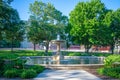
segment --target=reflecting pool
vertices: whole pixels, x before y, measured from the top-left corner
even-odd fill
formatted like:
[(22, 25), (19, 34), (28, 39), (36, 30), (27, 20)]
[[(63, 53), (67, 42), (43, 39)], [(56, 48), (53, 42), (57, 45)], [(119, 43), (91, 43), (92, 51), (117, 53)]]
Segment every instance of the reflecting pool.
[[(64, 56), (64, 59), (60, 60), (60, 64), (103, 64), (103, 62), (105, 58), (106, 57), (102, 57), (90, 56)], [(55, 64), (58, 62), (54, 60), (53, 61), (52, 56), (50, 57), (44, 57), (38, 56), (35, 56), (31, 57), (25, 57), (23, 58), (27, 60), (26, 63), (27, 64)]]

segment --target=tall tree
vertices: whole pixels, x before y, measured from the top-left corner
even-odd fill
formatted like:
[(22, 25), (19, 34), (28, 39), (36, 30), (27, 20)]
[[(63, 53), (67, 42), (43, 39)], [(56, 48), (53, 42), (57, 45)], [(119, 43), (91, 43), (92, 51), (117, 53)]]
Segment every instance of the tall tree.
[(23, 30), (25, 30), (24, 23), (24, 22), (20, 20), (18, 12), (14, 9), (13, 10), (12, 8), (10, 17), (10, 21), (8, 25), (9, 26), (11, 26), (9, 28), (5, 30), (6, 36), (5, 38), (7, 38), (5, 39), (11, 43), (11, 49), (13, 52), (13, 44), (15, 41), (19, 41), (19, 42), (23, 40), (23, 36), (25, 31)]
[[(59, 33), (59, 34), (62, 33), (65, 26), (67, 22), (67, 17), (62, 15), (62, 13), (56, 9), (55, 8), (52, 4), (48, 3), (47, 4), (40, 1), (40, 2), (38, 1), (36, 1), (32, 4), (30, 4), (30, 10), (31, 16), (34, 16), (34, 20), (36, 23), (37, 24), (36, 29), (41, 29), (37, 32), (42, 33), (38, 35), (40, 37), (42, 37), (38, 39), (37, 35), (37, 34), (33, 37), (36, 37), (37, 41), (32, 40), (32, 42), (37, 42), (36, 44), (40, 42), (41, 39), (42, 41), (45, 40), (46, 42), (46, 53), (47, 53), (49, 46), (49, 41), (52, 39)], [(34, 26), (30, 25), (32, 29)], [(29, 19), (32, 21), (33, 21), (31, 18)], [(34, 34), (34, 31), (33, 32)]]
[(114, 43), (115, 41), (114, 45), (117, 44), (119, 44), (120, 38), (120, 8), (116, 10), (113, 15), (114, 15), (114, 19), (112, 25), (111, 24), (112, 27), (111, 28), (113, 32), (114, 36), (113, 40), (114, 39), (115, 40)]
[(0, 39), (3, 40), (3, 39), (6, 40), (11, 43), (11, 49), (13, 52), (13, 44), (15, 41), (19, 41), (19, 42), (23, 40), (24, 28), (24, 22), (20, 20), (19, 15), (17, 11), (18, 10), (13, 9), (10, 5), (10, 3), (14, 0), (0, 0)]
[(109, 11), (106, 15), (104, 21), (105, 27), (106, 25), (108, 29), (105, 31), (107, 32), (106, 36), (108, 36), (106, 39), (107, 43), (111, 46), (111, 50), (112, 54), (114, 53), (114, 49), (116, 42), (117, 44), (120, 38), (120, 9), (115, 10), (117, 11)]
[(65, 28), (65, 37), (66, 43), (66, 47), (69, 48), (72, 43), (73, 45), (72, 41), (73, 43), (72, 39), (72, 35), (71, 37), (70, 31), (72, 27), (70, 23), (69, 22)]
[(0, 0), (0, 3), (4, 3), (9, 4), (15, 0)]
[(99, 17), (100, 17), (103, 12), (104, 14), (105, 8), (105, 7), (103, 3), (99, 0), (91, 0), (87, 2), (80, 2), (78, 3), (73, 11), (71, 11), (70, 16), (70, 24), (72, 25), (71, 34), (74, 38), (76, 43), (83, 44), (85, 46), (86, 52), (88, 52), (92, 45), (96, 43), (97, 43), (96, 34), (93, 33), (97, 32), (98, 27), (100, 27), (101, 26), (99, 21)]
[[(19, 44), (22, 40), (23, 42), (24, 36), (23, 35), (25, 34), (25, 30), (24, 21), (18, 21), (20, 22), (11, 23), (11, 27), (9, 29), (5, 31), (5, 36), (6, 34), (5, 38), (9, 43), (10, 41), (11, 47), (11, 51), (13, 51), (14, 45), (15, 42), (19, 42)], [(15, 15), (15, 14), (14, 13), (14, 15)], [(14, 18), (14, 20), (15, 20), (15, 19)]]
[(9, 24), (11, 19), (10, 17), (12, 10), (12, 6), (11, 8), (10, 3), (14, 0), (0, 0), (0, 40), (3, 40), (5, 37), (5, 31), (11, 26), (7, 25)]
[(34, 16), (31, 16), (28, 23), (29, 24), (27, 30), (27, 36), (30, 42), (31, 41), (34, 45), (34, 52), (36, 49), (36, 44), (38, 44), (44, 39), (45, 33), (44, 35), (44, 30), (40, 29), (42, 28), (38, 26), (40, 26), (38, 22), (35, 18)]
[(9, 26), (7, 25), (10, 23), (10, 19), (12, 8), (9, 4), (14, 0), (0, 0), (0, 35), (1, 33), (0, 37), (2, 40), (2, 33), (4, 33), (4, 31), (6, 28), (7, 30)]

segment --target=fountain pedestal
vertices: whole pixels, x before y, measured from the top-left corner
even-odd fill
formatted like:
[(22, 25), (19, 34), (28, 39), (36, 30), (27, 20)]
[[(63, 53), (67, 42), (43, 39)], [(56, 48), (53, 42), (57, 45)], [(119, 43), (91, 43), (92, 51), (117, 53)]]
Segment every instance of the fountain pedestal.
[(57, 45), (57, 50), (56, 55), (53, 56), (53, 60), (56, 61), (56, 64), (60, 64), (60, 60), (64, 58), (60, 52), (61, 44), (62, 42), (63, 44), (64, 40), (52, 40), (51, 42)]

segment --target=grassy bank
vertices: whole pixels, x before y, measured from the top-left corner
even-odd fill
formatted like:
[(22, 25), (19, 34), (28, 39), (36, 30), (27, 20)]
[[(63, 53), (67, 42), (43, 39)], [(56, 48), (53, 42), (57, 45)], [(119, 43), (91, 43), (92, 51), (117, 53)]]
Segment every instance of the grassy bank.
[[(5, 59), (10, 59), (19, 57), (24, 56), (49, 56), (57, 54), (56, 53), (51, 51), (47, 51), (49, 52), (46, 54), (45, 53), (43, 50), (39, 51), (25, 50), (16, 50), (12, 52), (9, 50), (0, 50), (0, 57), (7, 58)], [(96, 53), (98, 52), (92, 53), (94, 52), (90, 53), (78, 52), (74, 52), (62, 51), (62, 53), (61, 51), (62, 55), (67, 56), (104, 56), (106, 57), (112, 54), (109, 53)]]

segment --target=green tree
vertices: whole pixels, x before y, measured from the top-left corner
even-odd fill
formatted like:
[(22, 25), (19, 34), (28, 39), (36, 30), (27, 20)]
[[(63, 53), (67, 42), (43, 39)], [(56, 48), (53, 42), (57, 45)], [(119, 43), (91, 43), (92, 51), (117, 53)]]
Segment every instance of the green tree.
[(70, 31), (72, 27), (70, 23), (69, 22), (65, 28), (65, 37), (66, 43), (66, 47), (69, 48), (72, 43), (73, 45), (72, 41), (73, 42), (72, 38), (73, 39), (70, 33)]
[(92, 45), (97, 43), (96, 34), (93, 33), (95, 33), (99, 30), (96, 29), (101, 26), (99, 21), (99, 17), (100, 17), (103, 12), (104, 14), (105, 7), (103, 3), (99, 0), (91, 0), (88, 2), (80, 2), (78, 3), (73, 11), (71, 11), (70, 16), (70, 22), (72, 26), (72, 28), (70, 32), (71, 32), (71, 35), (76, 39), (74, 40), (76, 43), (83, 44), (85, 46), (86, 52), (88, 52)]
[[(55, 37), (58, 33), (60, 34), (66, 31), (63, 31), (65, 26), (67, 22), (67, 17), (62, 15), (62, 13), (56, 9), (55, 8), (52, 4), (48, 3), (44, 3), (40, 1), (41, 2), (37, 1), (36, 1), (32, 4), (30, 4), (30, 10), (31, 16), (34, 16), (34, 20), (36, 23), (34, 24), (38, 24), (36, 26), (37, 31), (39, 29), (38, 33), (42, 33), (38, 35), (39, 34), (35, 34), (34, 37), (36, 37), (37, 40), (35, 41), (34, 39), (30, 41), (32, 41), (32, 42), (37, 44), (42, 40), (43, 42), (43, 39), (46, 43), (46, 53), (48, 52), (49, 44), (50, 40), (54, 38), (55, 38)], [(31, 26), (30, 24), (31, 28), (33, 28), (32, 24)], [(32, 21), (33, 21), (31, 18), (29, 19)], [(37, 33), (34, 31), (31, 32), (35, 33), (33, 32)], [(29, 38), (33, 38), (31, 37), (33, 36), (29, 37)]]
[[(106, 45), (111, 47), (111, 51), (113, 55), (114, 52), (115, 44), (118, 43), (120, 36), (119, 37), (120, 31), (120, 24), (119, 26), (120, 22), (120, 18), (119, 20), (120, 13), (119, 15), (120, 11), (120, 9), (119, 9), (115, 11), (110, 10), (106, 10), (104, 14), (102, 15), (101, 16), (99, 20), (101, 23), (101, 27), (99, 27), (97, 33), (96, 34), (98, 39), (97, 42), (98, 40), (98, 45), (102, 45), (105, 46), (103, 45), (107, 46)], [(102, 32), (102, 36), (101, 34)]]
[(14, 22), (16, 23), (11, 23), (11, 27), (9, 28), (10, 29), (5, 31), (6, 37), (5, 38), (9, 43), (10, 41), (11, 47), (11, 51), (13, 51), (14, 45), (15, 42), (19, 42), (20, 44), (21, 40), (22, 42), (24, 38), (23, 35), (25, 34), (25, 30), (24, 23), (23, 21), (19, 21), (18, 23)]
[(120, 36), (120, 8), (118, 9), (114, 12), (114, 20), (112, 26), (112, 28), (111, 28), (114, 35), (114, 38), (113, 39), (115, 40), (114, 43), (115, 41), (114, 46), (116, 43), (119, 44)]
[(15, 0), (0, 0), (0, 3), (4, 3), (9, 4)]
[(40, 29), (42, 28), (38, 26), (40, 26), (37, 20), (33, 18), (35, 17), (33, 16), (31, 16), (28, 23), (29, 24), (27, 30), (27, 36), (30, 42), (31, 41), (34, 45), (34, 52), (36, 49), (36, 44), (38, 44), (44, 39), (45, 33), (44, 35), (44, 30)]
[(10, 17), (12, 8), (9, 4), (14, 0), (0, 0), (0, 40), (2, 40), (4, 35), (4, 30), (8, 29), (10, 27), (8, 25), (10, 21)]
[(13, 52), (13, 46), (14, 42), (19, 42), (23, 40), (24, 28), (24, 22), (20, 20), (19, 15), (17, 11), (18, 10), (13, 9), (10, 5), (10, 3), (14, 0), (0, 0), (0, 39), (3, 40), (4, 40), (11, 43), (11, 49)]
[(120, 9), (115, 10), (117, 11), (109, 11), (106, 15), (105, 20), (104, 18), (105, 24), (107, 27), (109, 29), (105, 31), (107, 32), (106, 36), (108, 36), (106, 39), (107, 43), (111, 46), (111, 51), (113, 55), (114, 51), (115, 44), (119, 42), (120, 36)]

